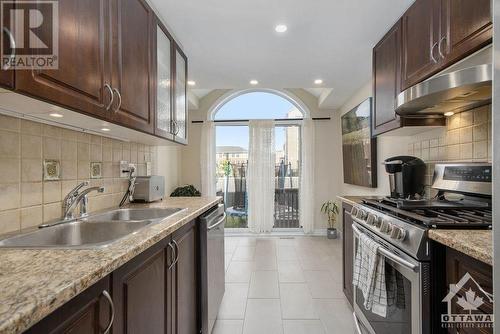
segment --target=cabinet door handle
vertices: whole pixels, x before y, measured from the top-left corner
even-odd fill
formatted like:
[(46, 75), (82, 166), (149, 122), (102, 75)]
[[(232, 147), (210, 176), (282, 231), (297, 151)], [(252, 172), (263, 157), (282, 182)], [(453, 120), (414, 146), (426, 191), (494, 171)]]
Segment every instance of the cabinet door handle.
[(441, 58), (444, 59), (445, 57), (443, 53), (442, 54), (442, 50), (441, 46), (443, 41), (447, 40), (446, 36), (443, 36), (440, 40), (438, 44), (438, 52)]
[(107, 300), (110, 306), (111, 314), (110, 320), (107, 327), (106, 328), (103, 333), (104, 334), (109, 334), (114, 321), (115, 315), (115, 310), (113, 301), (111, 297), (108, 292), (109, 291), (104, 290), (103, 289), (102, 294)]
[(176, 256), (176, 251), (173, 245), (172, 246), (172, 242), (171, 241), (168, 245), (170, 249), (171, 247), (171, 251), (173, 255), (174, 259), (168, 266), (168, 270), (169, 270), (173, 267), (175, 263), (175, 259), (177, 255)]
[(175, 127), (175, 135), (178, 135), (179, 131), (180, 133), (180, 128), (177, 121), (174, 121)]
[(110, 95), (110, 100), (107, 106), (106, 107), (106, 111), (109, 111), (113, 103), (114, 99), (114, 93), (110, 85), (106, 83), (104, 87), (109, 91)]
[(113, 88), (113, 92), (115, 92), (117, 94), (118, 98), (118, 105), (114, 110), (115, 114), (119, 110), (122, 104), (122, 98), (120, 92), (117, 90), (119, 89)]
[(176, 250), (175, 253), (176, 257), (175, 255), (174, 265), (175, 264), (178, 262), (179, 258), (179, 250), (177, 242), (174, 239), (173, 242)]
[[(15, 57), (15, 51), (16, 45), (15, 40), (12, 34), (8, 28), (7, 27), (3, 27), (3, 32), (8, 36), (10, 44), (11, 50), (12, 48), (11, 54), (9, 57), (10, 59), (14, 59)], [(7, 70), (11, 67), (10, 66), (8, 62), (4, 67), (2, 67), (3, 70)]]
[(439, 43), (437, 42), (433, 44), (430, 51), (430, 57), (433, 62), (437, 64), (439, 62), (435, 59), (434, 54), (434, 49)]

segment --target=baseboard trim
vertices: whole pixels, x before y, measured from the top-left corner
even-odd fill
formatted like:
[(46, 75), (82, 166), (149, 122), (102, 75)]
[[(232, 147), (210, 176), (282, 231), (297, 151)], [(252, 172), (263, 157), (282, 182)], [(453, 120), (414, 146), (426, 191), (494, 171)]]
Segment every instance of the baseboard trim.
[[(301, 236), (305, 237), (309, 236), (320, 237), (326, 237), (327, 233), (325, 228), (321, 229), (314, 229), (311, 233), (307, 234), (303, 232), (302, 228), (294, 229), (274, 229), (273, 231), (266, 233), (254, 233), (250, 232), (247, 228), (243, 229), (231, 228), (225, 228), (225, 235), (229, 237), (235, 236), (236, 237), (240, 236), (243, 237), (269, 237), (292, 236)], [(338, 230), (338, 238), (342, 240), (342, 232)]]

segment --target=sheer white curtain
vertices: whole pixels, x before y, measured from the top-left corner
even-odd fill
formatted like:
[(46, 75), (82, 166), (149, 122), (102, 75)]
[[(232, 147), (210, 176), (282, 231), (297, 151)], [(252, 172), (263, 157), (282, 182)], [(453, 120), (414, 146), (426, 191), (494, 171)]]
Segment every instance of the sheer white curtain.
[(275, 165), (274, 121), (270, 120), (251, 120), (249, 123), (249, 151), (247, 181), (248, 205), (248, 226), (250, 231), (255, 233), (270, 232), (274, 224)]
[(313, 121), (309, 119), (304, 119), (301, 130), (302, 134), (302, 147), (301, 170), (299, 197), (299, 218), (302, 226), (305, 233), (309, 233), (313, 232), (314, 226), (314, 146), (315, 138)]
[(211, 121), (205, 121), (202, 127), (202, 131), (200, 147), (201, 175), (201, 191), (203, 196), (216, 196), (216, 159), (215, 124)]

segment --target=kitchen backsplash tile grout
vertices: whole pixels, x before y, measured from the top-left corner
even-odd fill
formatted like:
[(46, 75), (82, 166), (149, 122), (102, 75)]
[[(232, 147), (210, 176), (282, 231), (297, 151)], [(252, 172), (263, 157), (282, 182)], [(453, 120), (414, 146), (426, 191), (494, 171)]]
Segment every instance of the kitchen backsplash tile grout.
[[(61, 214), (62, 198), (79, 182), (87, 180), (93, 185), (106, 186), (106, 191), (102, 194), (91, 194), (89, 201), (89, 211), (94, 211), (117, 206), (127, 188), (127, 179), (119, 178), (119, 161), (124, 160), (137, 164), (138, 175), (146, 175), (146, 162), (151, 162), (153, 171), (157, 160), (155, 147), (141, 144), (124, 142), (114, 139), (66, 129), (11, 117), (0, 115), (0, 234), (16, 231), (28, 227), (35, 226), (47, 221), (59, 218)], [(60, 161), (61, 176), (59, 181), (43, 181), (43, 159), (55, 159)], [(102, 179), (90, 179), (90, 162), (102, 162)]]
[(436, 194), (431, 189), (434, 164), (441, 162), (491, 162), (492, 155), (491, 142), (492, 138), (491, 115), (491, 105), (487, 105), (481, 107), (453, 115), (447, 119), (446, 131), (439, 137), (423, 140), (418, 138), (408, 145), (408, 154), (422, 159), (428, 166), (426, 176), (426, 196), (431, 197)]

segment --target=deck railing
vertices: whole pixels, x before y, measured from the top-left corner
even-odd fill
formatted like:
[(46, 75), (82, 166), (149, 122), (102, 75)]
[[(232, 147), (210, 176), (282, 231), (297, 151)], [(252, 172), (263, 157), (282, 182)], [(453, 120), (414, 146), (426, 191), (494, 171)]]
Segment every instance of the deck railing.
[[(298, 188), (291, 188), (279, 189), (275, 189), (274, 218), (274, 228), (300, 228), (299, 215), (299, 193)], [(233, 228), (244, 228), (248, 227), (247, 222), (246, 205), (242, 206), (241, 203), (241, 199), (242, 195), (246, 200), (246, 193), (227, 192), (225, 195), (221, 190), (218, 194), (219, 196), (224, 196), (227, 215), (226, 227)]]

